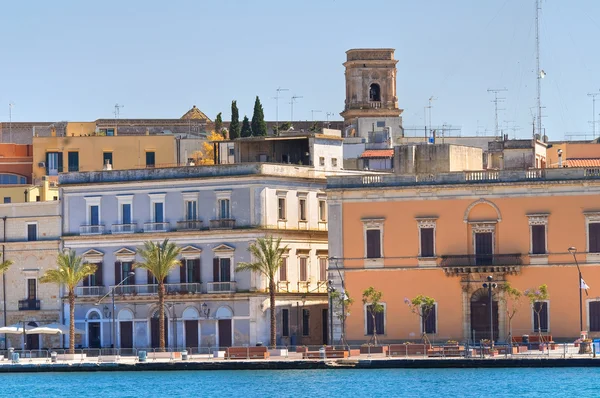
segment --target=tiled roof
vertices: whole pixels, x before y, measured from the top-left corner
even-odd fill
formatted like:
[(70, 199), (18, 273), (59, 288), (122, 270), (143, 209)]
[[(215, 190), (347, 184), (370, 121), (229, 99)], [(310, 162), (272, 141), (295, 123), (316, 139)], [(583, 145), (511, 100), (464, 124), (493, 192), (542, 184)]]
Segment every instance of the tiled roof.
[(360, 157), (363, 158), (392, 158), (394, 154), (394, 150), (392, 149), (383, 149), (381, 150), (367, 150), (362, 153)]
[(579, 158), (571, 158), (573, 159), (568, 159), (563, 162), (564, 165), (570, 167), (600, 167), (600, 158), (581, 159)]

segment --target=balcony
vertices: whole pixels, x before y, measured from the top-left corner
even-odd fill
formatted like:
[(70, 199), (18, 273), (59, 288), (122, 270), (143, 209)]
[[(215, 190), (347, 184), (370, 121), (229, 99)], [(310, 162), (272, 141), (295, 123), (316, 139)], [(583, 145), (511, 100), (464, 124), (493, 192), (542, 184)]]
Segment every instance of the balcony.
[(112, 224), (112, 226), (111, 230), (112, 234), (121, 234), (134, 233), (137, 226), (137, 224), (131, 223), (129, 224)]
[(144, 223), (144, 232), (167, 232), (169, 228), (169, 223), (167, 222), (146, 222), (148, 223)]
[(210, 224), (209, 228), (212, 229), (233, 229), (235, 226), (235, 219), (217, 219), (213, 220), (210, 220)]
[(474, 255), (449, 255), (441, 256), (441, 261), (440, 265), (444, 270), (447, 275), (461, 275), (473, 273), (480, 273), (493, 272), (506, 274), (507, 273), (511, 274), (520, 272), (520, 268), (522, 264), (522, 260), (520, 252), (513, 254)]
[(19, 311), (27, 311), (40, 310), (40, 300), (34, 299), (26, 299), (24, 300), (19, 300), (18, 303), (18, 307)]
[(182, 221), (178, 221), (177, 224), (177, 230), (181, 231), (192, 230), (200, 230), (202, 227), (202, 221), (200, 220), (186, 220)]
[(236, 292), (237, 288), (236, 283), (235, 281), (231, 281), (229, 282), (211, 282), (207, 283), (207, 293), (231, 293)]
[(80, 228), (80, 235), (96, 235), (103, 234), (104, 232), (104, 225), (81, 225)]
[(93, 297), (102, 296), (106, 293), (106, 289), (105, 286), (80, 286), (76, 287), (75, 292), (76, 296), (81, 297)]
[[(115, 287), (111, 286), (114, 290), (116, 295), (158, 295), (158, 284), (146, 284), (144, 285), (123, 285)], [(197, 294), (201, 293), (201, 283), (168, 283), (164, 285), (166, 294)]]

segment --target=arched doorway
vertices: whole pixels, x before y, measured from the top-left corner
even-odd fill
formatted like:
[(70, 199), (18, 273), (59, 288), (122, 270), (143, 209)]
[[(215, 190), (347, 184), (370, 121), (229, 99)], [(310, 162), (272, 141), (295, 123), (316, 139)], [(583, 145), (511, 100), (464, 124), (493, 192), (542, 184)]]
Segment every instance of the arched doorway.
[(182, 316), (184, 324), (185, 342), (185, 348), (198, 348), (199, 344), (199, 314), (197, 310), (193, 307), (189, 307), (184, 310)]
[[(490, 315), (488, 291), (482, 288), (475, 291), (471, 297), (470, 305), (471, 313), (471, 337), (473, 341), (478, 342), (483, 339), (490, 339)], [(499, 332), (498, 303), (496, 296), (493, 294), (492, 301), (492, 314), (493, 318), (494, 340), (497, 340)]]
[(101, 348), (101, 317), (98, 311), (93, 311), (88, 314), (87, 319), (87, 326), (88, 348)]
[[(159, 312), (157, 309), (150, 320), (151, 338), (151, 348), (160, 348), (159, 325)], [(165, 347), (168, 347), (168, 340), (169, 342), (168, 335), (168, 316), (165, 310), (164, 323), (164, 329)]]
[(232, 341), (232, 318), (233, 314), (230, 308), (226, 306), (222, 306), (217, 309), (215, 316), (218, 320), (218, 336), (219, 340), (218, 343), (219, 347), (231, 347), (233, 342)]
[[(26, 347), (24, 347), (28, 350), (39, 350), (40, 348), (40, 338), (39, 334), (27, 334), (26, 337), (27, 338), (26, 343)], [(38, 326), (37, 322), (28, 322), (28, 326), (30, 326), (34, 328)]]
[(131, 310), (127, 309), (123, 309), (118, 313), (119, 325), (119, 336), (120, 348), (124, 348), (129, 349), (133, 348), (133, 314)]

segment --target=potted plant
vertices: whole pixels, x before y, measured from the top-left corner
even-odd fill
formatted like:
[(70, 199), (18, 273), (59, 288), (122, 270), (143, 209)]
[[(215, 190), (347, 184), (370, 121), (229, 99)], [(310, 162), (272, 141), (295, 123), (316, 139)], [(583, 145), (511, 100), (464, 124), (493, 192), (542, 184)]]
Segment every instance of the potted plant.
[(592, 352), (592, 340), (590, 339), (582, 339), (580, 340), (579, 349), (579, 354), (588, 354)]

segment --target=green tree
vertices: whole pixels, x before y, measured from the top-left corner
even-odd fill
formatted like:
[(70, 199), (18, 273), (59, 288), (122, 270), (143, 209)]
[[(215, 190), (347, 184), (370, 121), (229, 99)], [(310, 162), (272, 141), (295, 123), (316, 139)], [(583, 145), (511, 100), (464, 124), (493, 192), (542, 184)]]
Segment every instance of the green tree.
[(499, 285), (499, 290), (503, 293), (499, 299), (505, 304), (506, 312), (506, 316), (508, 320), (508, 324), (509, 336), (508, 340), (509, 342), (509, 347), (512, 347), (512, 320), (518, 311), (521, 304), (521, 301), (523, 294), (521, 291), (515, 288), (508, 282)]
[(347, 345), (344, 334), (345, 325), (345, 321), (347, 317), (350, 313), (350, 308), (354, 302), (354, 299), (351, 298), (347, 290), (342, 290), (341, 292), (336, 290), (330, 293), (332, 301), (334, 307), (341, 309), (336, 314), (336, 316), (340, 321), (342, 325), (341, 344)]
[(264, 276), (267, 280), (269, 292), (270, 306), (270, 345), (275, 349), (276, 343), (276, 304), (275, 300), (276, 286), (275, 282), (277, 272), (282, 264), (282, 257), (289, 247), (281, 247), (281, 238), (274, 239), (271, 235), (265, 238), (258, 238), (256, 242), (250, 245), (248, 249), (252, 256), (253, 262), (248, 263), (244, 262), (239, 263), (235, 270), (239, 272), (246, 271), (256, 272)]
[(233, 140), (240, 137), (239, 111), (238, 110), (236, 101), (234, 100), (231, 105), (231, 120), (229, 128), (229, 138)]
[(378, 345), (376, 323), (376, 314), (384, 312), (384, 306), (380, 303), (382, 296), (382, 292), (377, 290), (372, 287), (370, 287), (363, 291), (362, 298), (363, 305), (367, 305), (367, 312), (371, 315), (372, 319), (373, 327), (373, 334), (371, 339), (369, 342), (373, 341), (374, 345)]
[(95, 273), (97, 266), (83, 262), (82, 257), (76, 255), (74, 249), (67, 252), (59, 253), (57, 259), (57, 269), (51, 269), (46, 271), (44, 275), (40, 278), (40, 283), (51, 283), (65, 286), (68, 292), (69, 310), (69, 353), (74, 355), (75, 343), (75, 311), (75, 288), (84, 278)]
[(313, 122), (313, 123), (309, 129), (310, 132), (314, 132), (315, 133), (320, 132), (321, 129), (320, 128), (318, 122)]
[[(549, 299), (549, 295), (548, 288), (546, 284), (541, 284), (537, 289), (535, 288), (525, 290), (523, 294), (529, 299), (532, 308), (536, 315), (538, 323), (538, 330), (540, 344), (544, 342), (542, 333), (541, 324), (541, 312), (543, 308), (543, 302)], [(536, 306), (536, 303), (540, 303), (540, 304)]]
[(423, 325), (423, 331), (422, 336), (424, 344), (430, 344), (429, 339), (427, 338), (425, 326), (427, 320), (431, 314), (435, 307), (435, 299), (431, 297), (423, 295), (418, 295), (412, 299), (405, 298), (404, 301), (411, 311), (413, 313), (419, 316), (422, 327)]
[(267, 127), (266, 123), (264, 119), (264, 112), (260, 100), (258, 96), (256, 96), (251, 124), (252, 131), (254, 136), (267, 136)]
[[(9, 269), (12, 264), (13, 266), (13, 261), (9, 260), (5, 260), (0, 263), (0, 275), (4, 273)], [(1, 254), (0, 256), (1, 258)]]
[(222, 115), (222, 114), (223, 113), (219, 112), (215, 119), (214, 126), (214, 132), (220, 135), (224, 137), (222, 138), (226, 138), (225, 136), (225, 132), (223, 128)]
[(248, 137), (252, 136), (252, 131), (249, 120), (247, 116), (244, 116), (244, 118), (242, 124), (241, 133), (241, 137)]
[(161, 243), (156, 243), (148, 241), (144, 242), (144, 247), (136, 250), (143, 260), (134, 264), (134, 268), (138, 268), (145, 269), (154, 276), (157, 281), (158, 285), (159, 315), (159, 346), (162, 351), (165, 347), (164, 308), (165, 288), (164, 283), (169, 273), (176, 267), (180, 267), (182, 263), (178, 259), (181, 249), (166, 239)]

